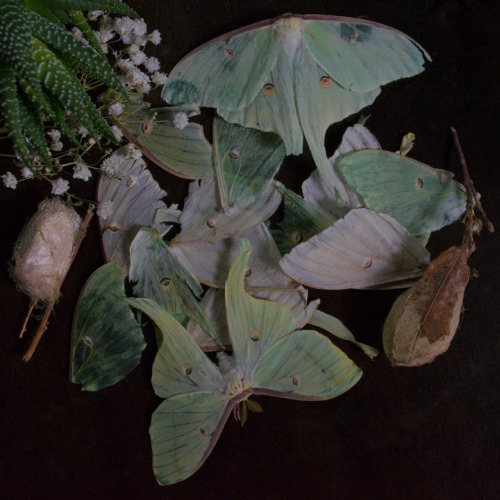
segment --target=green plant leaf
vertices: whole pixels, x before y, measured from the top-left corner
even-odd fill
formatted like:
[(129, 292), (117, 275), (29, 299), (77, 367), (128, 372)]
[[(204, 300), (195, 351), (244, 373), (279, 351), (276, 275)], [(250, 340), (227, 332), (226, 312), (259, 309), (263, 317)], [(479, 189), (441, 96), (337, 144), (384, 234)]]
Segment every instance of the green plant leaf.
[(70, 20), (82, 33), (85, 38), (89, 43), (91, 47), (95, 49), (96, 53), (101, 59), (105, 61), (106, 59), (103, 52), (99, 42), (94, 32), (88, 23), (87, 19), (82, 11), (76, 10), (68, 10), (67, 13)]
[(30, 17), (32, 28), (32, 34), (58, 52), (63, 60), (75, 71), (79, 72), (101, 81), (126, 98), (129, 98), (127, 94), (114, 71), (109, 65), (107, 60), (93, 50), (66, 30), (52, 23), (35, 13), (31, 13)]
[(23, 136), (23, 124), (21, 118), (20, 104), (17, 94), (17, 84), (14, 70), (6, 63), (0, 60), (0, 110), (4, 118), (8, 136), (12, 141), (17, 154), (28, 168), (33, 169), (30, 154)]
[(115, 143), (117, 142), (115, 137), (108, 124), (96, 109), (90, 98), (85, 92), (77, 78), (73, 75), (49, 48), (44, 43), (33, 37), (33, 52), (35, 60), (38, 64), (38, 74), (40, 79), (49, 93), (57, 99), (65, 109), (73, 113), (88, 130), (91, 135), (98, 141), (97, 130), (110, 140)]
[(52, 10), (73, 10), (75, 9), (84, 11), (93, 10), (101, 10), (120, 14), (124, 14), (134, 18), (138, 19), (139, 15), (135, 11), (120, 0), (43, 0), (46, 7)]
[(53, 164), (47, 147), (46, 139), (44, 133), (44, 127), (39, 113), (35, 106), (26, 98), (18, 93), (19, 107), (22, 119), (24, 132), (30, 141), (35, 150), (42, 159), (46, 166), (49, 167)]

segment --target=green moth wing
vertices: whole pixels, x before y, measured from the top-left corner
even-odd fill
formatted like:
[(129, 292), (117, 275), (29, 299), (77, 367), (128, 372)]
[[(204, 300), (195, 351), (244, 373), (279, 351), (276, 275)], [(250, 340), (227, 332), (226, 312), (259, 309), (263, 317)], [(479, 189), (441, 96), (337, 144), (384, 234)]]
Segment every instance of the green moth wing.
[(153, 469), (158, 483), (163, 485), (174, 484), (187, 478), (199, 469), (214, 447), (233, 406), (228, 406), (228, 399), (218, 392), (197, 392), (177, 395), (163, 401), (153, 414), (149, 431), (151, 439), (153, 455)]
[(254, 292), (285, 291), (294, 290), (297, 285), (279, 268), (280, 253), (270, 233), (265, 224), (262, 223), (248, 231), (240, 232), (234, 236), (212, 242), (208, 241), (195, 244), (182, 244), (175, 238), (170, 247), (184, 266), (190, 270), (200, 282), (215, 288), (224, 288), (231, 266), (240, 254), (240, 240), (243, 236), (248, 239), (255, 250), (250, 256), (247, 273), (245, 280), (247, 290)]
[(283, 338), (262, 355), (255, 369), (253, 383), (259, 388), (263, 388), (263, 395), (272, 390), (272, 395), (292, 399), (314, 400), (329, 399), (345, 392), (355, 385), (362, 375), (362, 371), (339, 349), (334, 346), (328, 339), (315, 331), (297, 330)]
[(386, 26), (357, 19), (338, 17), (288, 14), (279, 18), (261, 22), (219, 37), (195, 50), (174, 67), (161, 95), (169, 103), (196, 102), (203, 106), (215, 107), (221, 116), (230, 122), (279, 134), (285, 143), (288, 154), (300, 154), (305, 136), (318, 167), (334, 184), (344, 202), (350, 202), (349, 194), (340, 178), (330, 170), (324, 147), (324, 135), (329, 125), (338, 121), (372, 103), (380, 91), (380, 86), (391, 81), (420, 73), (428, 55), (419, 45), (402, 33)]
[(214, 242), (251, 229), (269, 218), (278, 207), (281, 201), (281, 195), (276, 188), (276, 181), (272, 182), (259, 199), (252, 203), (238, 205), (229, 210), (224, 210), (220, 200), (216, 179), (205, 179), (200, 182), (194, 181), (190, 184), (188, 195), (185, 200), (182, 214), (180, 219), (181, 225), (181, 231), (175, 239), (176, 244), (192, 245), (204, 242)]
[(279, 229), (271, 229), (271, 234), (275, 240), (282, 255), (290, 252), (292, 248), (327, 228), (337, 220), (328, 213), (319, 210), (312, 204), (299, 195), (281, 186), (280, 191), (283, 195), (284, 201), (284, 218), (279, 224)]
[(175, 395), (196, 392), (224, 392), (225, 385), (221, 374), (218, 368), (202, 351), (183, 326), (171, 315), (151, 299), (141, 298), (128, 298), (127, 303), (131, 306), (140, 310), (151, 318), (162, 332), (163, 340), (159, 349), (153, 366), (152, 383), (156, 394), (163, 398), (168, 398)]
[(83, 390), (94, 391), (113, 385), (130, 373), (139, 362), (145, 343), (141, 328), (135, 319), (126, 302), (122, 269), (117, 263), (111, 262), (103, 266), (93, 273), (84, 288), (77, 305), (73, 321), (71, 347), (70, 374), (72, 382), (82, 385)]
[(217, 351), (221, 349), (221, 345), (228, 348), (230, 345), (229, 333), (227, 327), (227, 323), (225, 307), (224, 291), (222, 289), (208, 288), (200, 302), (200, 306), (205, 314), (209, 319), (210, 323), (218, 334), (216, 336), (220, 343), (217, 343), (214, 339), (214, 335), (208, 334), (206, 329), (203, 328), (203, 324), (192, 319), (187, 322), (186, 329), (203, 351)]
[(362, 208), (349, 211), (346, 216), (322, 232), (296, 247), (281, 259), (280, 264), (283, 270), (296, 281), (315, 288), (328, 289), (361, 288), (395, 288), (408, 286), (419, 277), (429, 264), (429, 254), (416, 238), (412, 235), (392, 217)]
[(347, 128), (343, 135), (340, 145), (336, 149), (333, 155), (329, 159), (330, 166), (326, 168), (331, 171), (331, 176), (325, 176), (319, 169), (315, 169), (309, 177), (302, 183), (302, 190), (304, 199), (315, 207), (320, 211), (328, 215), (334, 220), (344, 217), (349, 208), (358, 208), (362, 205), (362, 201), (356, 191), (348, 185), (344, 185), (347, 191), (348, 189), (351, 202), (348, 207), (342, 206), (334, 185), (331, 181), (332, 176), (339, 176), (339, 172), (335, 171), (335, 160), (341, 155), (361, 149), (382, 149), (375, 136), (364, 126), (360, 122), (352, 126)]
[(453, 180), (451, 172), (436, 169), (408, 157), (382, 150), (362, 150), (339, 156), (335, 164), (347, 182), (359, 192), (366, 208), (390, 215), (402, 225), (412, 234), (417, 235), (434, 231), (457, 220), (465, 210), (466, 199), (465, 188), (459, 183)]
[[(144, 160), (131, 158), (128, 149), (124, 146), (111, 155), (107, 161), (115, 173), (112, 178), (105, 175), (100, 176), (97, 192), (97, 199), (100, 204), (108, 203), (112, 206), (106, 218), (100, 217), (99, 221), (103, 251), (107, 261), (116, 261), (123, 267), (124, 273), (128, 274), (130, 262), (129, 251), (130, 245), (141, 227), (152, 226), (155, 214), (158, 209), (167, 209), (166, 204), (161, 200), (168, 194), (161, 189), (147, 169)], [(129, 179), (134, 179), (136, 184), (132, 186), (127, 185)]]
[(116, 121), (129, 141), (133, 142), (149, 159), (162, 168), (180, 177), (191, 179), (211, 177), (215, 175), (212, 160), (212, 149), (204, 135), (202, 126), (187, 120), (191, 117), (199, 115), (200, 111), (198, 106), (194, 104), (187, 104), (170, 107), (150, 108), (149, 103), (132, 100), (124, 105), (124, 110)]
[(215, 338), (216, 334), (214, 329), (199, 303), (203, 290), (201, 286), (193, 275), (182, 265), (163, 240), (156, 229), (142, 228), (135, 237), (130, 247), (130, 261), (129, 280), (135, 282), (134, 293), (139, 296), (153, 299), (172, 315), (178, 319), (181, 323), (190, 317), (198, 322), (203, 326), (205, 331)]
[(285, 156), (285, 147), (279, 136), (275, 134), (262, 132), (255, 129), (251, 129), (228, 123), (217, 116), (214, 121), (214, 161), (222, 207), (226, 211), (233, 207), (246, 206), (256, 202), (269, 187)]

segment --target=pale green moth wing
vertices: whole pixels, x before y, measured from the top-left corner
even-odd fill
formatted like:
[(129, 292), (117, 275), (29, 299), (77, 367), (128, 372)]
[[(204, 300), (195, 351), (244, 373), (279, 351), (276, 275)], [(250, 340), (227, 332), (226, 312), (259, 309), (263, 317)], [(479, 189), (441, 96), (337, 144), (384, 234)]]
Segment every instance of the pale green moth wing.
[(134, 287), (134, 294), (138, 296), (153, 299), (180, 322), (184, 323), (190, 317), (202, 325), (205, 331), (215, 339), (217, 334), (199, 303), (203, 290), (201, 286), (193, 275), (183, 266), (165, 243), (156, 229), (142, 228), (137, 234), (130, 247), (130, 261), (129, 280), (136, 283)]
[(212, 450), (230, 413), (232, 406), (228, 406), (228, 399), (218, 392), (198, 392), (177, 395), (165, 400), (153, 413), (149, 432), (151, 438), (153, 458), (153, 470), (158, 483), (164, 485), (180, 482), (194, 473), (201, 466)]
[(378, 350), (370, 346), (360, 342), (358, 342), (348, 328), (338, 319), (333, 316), (316, 309), (310, 318), (308, 323), (312, 325), (323, 329), (335, 336), (344, 340), (351, 342), (359, 347), (366, 354), (372, 359), (378, 355)]
[(251, 229), (269, 218), (278, 207), (281, 201), (281, 195), (276, 188), (277, 182), (273, 181), (269, 187), (258, 200), (245, 206), (233, 207), (229, 210), (224, 210), (220, 200), (217, 185), (215, 179), (205, 179), (200, 182), (194, 180), (189, 187), (189, 192), (184, 202), (184, 208), (180, 219), (181, 225), (181, 231), (175, 239), (176, 243), (193, 245), (203, 242), (214, 242)]
[(346, 181), (360, 193), (367, 208), (390, 215), (406, 228), (412, 234), (417, 235), (437, 230), (457, 220), (465, 210), (466, 199), (465, 188), (460, 184), (452, 179), (453, 173), (436, 169), (410, 158), (386, 151), (378, 150), (361, 150), (341, 156), (336, 161), (336, 166), (342, 173)]
[(102, 245), (106, 261), (113, 260), (121, 265), (126, 275), (130, 266), (129, 251), (130, 245), (141, 227), (152, 226), (156, 210), (167, 207), (162, 199), (168, 194), (161, 189), (147, 169), (145, 162), (141, 159), (131, 159), (127, 145), (118, 150), (106, 160), (107, 166), (115, 175), (111, 178), (101, 173), (97, 191), (97, 199), (101, 208), (105, 203), (110, 209), (106, 217), (99, 218)]
[(95, 391), (117, 383), (135, 368), (139, 362), (145, 343), (141, 328), (135, 319), (126, 302), (122, 269), (117, 263), (111, 262), (101, 267), (93, 273), (84, 287), (76, 308), (73, 322), (71, 346), (70, 375), (72, 382), (82, 385), (82, 390)]
[(306, 324), (307, 324), (319, 306), (320, 300), (318, 299), (308, 303), (308, 291), (302, 286), (300, 285), (293, 290), (275, 291), (257, 291), (249, 292), (253, 297), (279, 303), (289, 309), (295, 319), (296, 325), (295, 329), (301, 329)]
[(224, 288), (231, 266), (240, 254), (240, 239), (244, 237), (249, 239), (254, 250), (251, 254), (245, 280), (247, 291), (286, 291), (295, 290), (297, 286), (281, 269), (279, 265), (281, 255), (270, 233), (265, 224), (262, 223), (248, 231), (242, 232), (235, 236), (212, 242), (203, 242), (195, 244), (181, 244), (175, 238), (170, 247), (177, 256), (182, 264), (193, 273), (200, 282), (209, 286), (217, 288)]
[(343, 393), (356, 383), (362, 373), (344, 353), (337, 348), (325, 337), (316, 332), (295, 330), (295, 321), (290, 311), (280, 304), (251, 297), (245, 290), (244, 283), (250, 252), (250, 245), (247, 239), (241, 239), (241, 255), (232, 266), (226, 285), (226, 307), (228, 323), (238, 375), (242, 381), (248, 380), (253, 393), (296, 399), (327, 399)]
[(150, 431), (153, 454), (153, 466), (156, 478), (160, 484), (170, 484), (181, 481), (195, 472), (202, 464), (215, 444), (232, 407), (230, 403), (231, 396), (224, 394), (225, 382), (217, 366), (205, 355), (183, 326), (151, 299), (127, 299), (130, 305), (141, 310), (151, 318), (162, 331), (163, 339), (153, 365), (152, 385), (157, 395), (166, 399), (153, 413)]
[(214, 121), (214, 162), (222, 205), (225, 210), (232, 207), (246, 206), (257, 201), (269, 187), (285, 156), (285, 146), (278, 135), (247, 128), (228, 123), (217, 116)]
[(306, 201), (303, 197), (284, 187), (280, 187), (279, 190), (283, 194), (284, 204), (284, 217), (282, 221), (278, 223), (279, 229), (271, 229), (271, 233), (282, 255), (290, 252), (292, 248), (332, 225), (337, 219), (324, 212), (319, 210), (313, 205)]
[[(326, 177), (317, 169), (302, 183), (303, 198), (320, 211), (330, 216), (335, 220), (344, 217), (348, 210), (348, 207), (342, 207), (337, 197), (334, 185), (329, 179), (338, 173), (334, 171), (334, 163), (337, 157), (343, 154), (361, 149), (381, 149), (381, 146), (373, 134), (365, 127), (362, 124), (358, 123), (351, 127), (348, 127), (344, 133), (340, 144), (329, 159), (330, 165), (329, 169), (332, 170), (332, 176)], [(345, 187), (352, 193), (351, 198), (357, 202), (351, 208), (357, 208), (363, 204), (357, 195), (356, 191), (348, 186)]]
[(224, 291), (222, 289), (208, 288), (200, 302), (200, 306), (209, 319), (211, 324), (217, 333), (220, 344), (214, 340), (213, 336), (209, 335), (199, 322), (190, 319), (186, 325), (186, 329), (203, 351), (217, 351), (221, 349), (221, 345), (227, 348), (230, 344), (229, 333), (227, 327), (227, 323), (225, 307)]
[(195, 392), (224, 392), (225, 384), (219, 369), (203, 352), (186, 330), (177, 320), (151, 299), (141, 298), (128, 298), (127, 303), (131, 306), (140, 310), (151, 318), (162, 332), (163, 340), (159, 349), (153, 365), (152, 384), (156, 394), (164, 399), (176, 395)]
[(149, 159), (162, 168), (177, 176), (190, 179), (211, 177), (215, 175), (212, 160), (212, 149), (204, 135), (202, 126), (196, 123), (190, 122), (189, 118), (200, 114), (199, 106), (192, 104), (187, 104), (179, 106), (154, 108), (150, 109), (149, 103), (131, 101), (124, 104), (124, 109), (122, 113), (116, 120), (127, 139), (135, 144)]
[[(253, 392), (293, 399), (316, 400), (333, 398), (347, 391), (360, 379), (362, 372), (343, 352), (331, 343), (329, 339), (315, 331), (297, 330), (281, 339), (266, 352), (262, 355), (255, 369), (252, 386), (256, 388)], [(249, 345), (250, 353), (253, 346)]]
[(226, 311), (230, 336), (232, 343), (233, 351), (242, 379), (251, 380), (254, 370), (262, 356), (278, 341), (295, 330), (295, 320), (291, 312), (285, 307), (279, 304), (251, 297), (245, 290), (244, 282), (251, 250), (250, 244), (247, 239), (241, 239), (240, 243), (241, 253), (232, 266), (226, 284)]
[(346, 216), (327, 229), (296, 247), (281, 259), (280, 264), (283, 270), (292, 278), (299, 282), (314, 288), (326, 289), (365, 288), (395, 288), (408, 286), (419, 277), (429, 264), (429, 254), (419, 241), (390, 216), (365, 209), (352, 209)]
[(195, 102), (202, 106), (226, 109), (238, 109), (248, 105), (259, 92), (275, 60), (278, 49), (272, 27), (267, 23), (260, 29), (240, 30), (217, 38), (200, 47), (181, 60), (172, 70), (162, 92), (163, 99), (172, 104), (182, 104), (188, 102)]
[(421, 72), (427, 55), (420, 47), (403, 34), (386, 26), (356, 19), (324, 16), (308, 16), (286, 15), (279, 18), (258, 23), (222, 36), (200, 47), (184, 58), (172, 71), (161, 96), (169, 103), (196, 102), (204, 106), (215, 107), (221, 116), (230, 122), (279, 134), (285, 143), (288, 154), (301, 154), (304, 133), (318, 168), (333, 182), (344, 202), (350, 202), (349, 193), (338, 176), (333, 175), (328, 165), (324, 145), (324, 135), (329, 125), (338, 121), (372, 103), (380, 91), (380, 85)]

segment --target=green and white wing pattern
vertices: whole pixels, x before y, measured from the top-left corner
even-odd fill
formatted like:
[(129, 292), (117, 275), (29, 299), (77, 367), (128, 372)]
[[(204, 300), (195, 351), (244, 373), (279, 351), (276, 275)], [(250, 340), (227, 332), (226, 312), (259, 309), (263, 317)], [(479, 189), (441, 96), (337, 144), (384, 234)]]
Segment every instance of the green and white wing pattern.
[(149, 159), (162, 168), (180, 177), (191, 179), (210, 177), (215, 175), (212, 162), (212, 149), (204, 135), (202, 126), (189, 120), (189, 118), (200, 114), (199, 107), (195, 104), (185, 104), (178, 106), (154, 108), (150, 109), (150, 104), (142, 101), (138, 102), (131, 101), (124, 104), (124, 111), (116, 120), (127, 139), (134, 143)]

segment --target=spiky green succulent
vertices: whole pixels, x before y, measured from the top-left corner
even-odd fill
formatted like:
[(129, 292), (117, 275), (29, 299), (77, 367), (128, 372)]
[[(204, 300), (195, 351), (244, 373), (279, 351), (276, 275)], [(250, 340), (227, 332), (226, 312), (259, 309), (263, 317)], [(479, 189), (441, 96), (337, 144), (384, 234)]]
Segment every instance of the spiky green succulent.
[[(49, 168), (51, 163), (44, 135), (42, 115), (50, 121), (75, 143), (79, 144), (66, 122), (65, 111), (70, 111), (98, 142), (101, 135), (116, 143), (115, 137), (109, 126), (93, 103), (76, 75), (85, 75), (101, 82), (127, 98), (127, 94), (113, 70), (109, 65), (92, 30), (83, 14), (82, 10), (104, 10), (128, 15), (135, 18), (140, 16), (119, 0), (3, 0), (0, 3), (0, 111), (5, 121), (5, 127), (17, 153), (27, 167), (33, 168), (25, 137), (29, 140), (33, 148)], [(68, 24), (77, 25), (90, 45), (75, 37), (65, 28)]]

